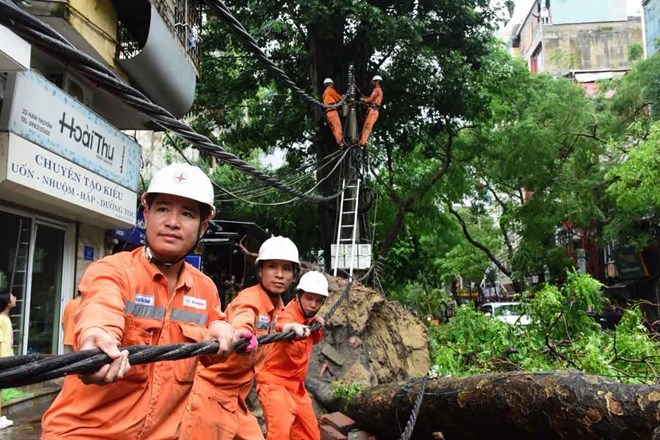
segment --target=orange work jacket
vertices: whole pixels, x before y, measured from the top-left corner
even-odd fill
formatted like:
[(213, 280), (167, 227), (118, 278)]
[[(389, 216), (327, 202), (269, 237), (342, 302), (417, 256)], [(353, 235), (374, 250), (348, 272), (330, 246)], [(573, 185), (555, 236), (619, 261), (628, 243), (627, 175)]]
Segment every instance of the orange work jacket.
[[(257, 383), (269, 382), (281, 385), (292, 391), (296, 391), (303, 387), (313, 346), (322, 339), (322, 328), (312, 332), (310, 337), (299, 340), (286, 341), (274, 343), (267, 356), (264, 367), (257, 375)], [(294, 298), (278, 316), (277, 321), (277, 326), (280, 332), (284, 324), (293, 322), (308, 325), (310, 321), (302, 314), (298, 302), (298, 298)]]
[[(322, 98), (323, 104), (329, 105), (334, 104), (338, 102), (342, 99), (342, 95), (337, 92), (333, 87), (327, 86), (323, 94)], [(338, 109), (326, 109), (326, 112), (331, 111), (335, 111)]]
[[(210, 396), (228, 410), (233, 411), (240, 409), (247, 411), (245, 400), (251, 388), (256, 372), (262, 368), (267, 353), (273, 344), (260, 345), (254, 353), (242, 354), (232, 353), (225, 362), (214, 364), (198, 369), (193, 390), (194, 393)], [(268, 334), (275, 330), (276, 314), (284, 308), (280, 297), (274, 306), (269, 296), (259, 284), (241, 291), (226, 309), (227, 318), (235, 330), (246, 330), (258, 336)]]
[(378, 86), (374, 87), (370, 96), (366, 98), (364, 98), (364, 102), (365, 102), (372, 105), (374, 105), (376, 110), (381, 104), (383, 97), (382, 87)]
[(63, 345), (73, 346), (75, 338), (75, 328), (74, 315), (77, 310), (79, 305), (81, 301), (81, 297), (79, 296), (70, 301), (65, 307), (62, 317), (63, 339)]
[[(166, 277), (146, 259), (143, 247), (130, 252), (118, 253), (95, 262), (86, 271), (80, 284), (82, 301), (75, 316), (76, 351), (81, 343), (79, 336), (90, 327), (101, 327), (116, 339), (120, 346), (151, 345), (201, 341), (209, 325), (215, 320), (223, 319), (216, 287), (208, 277), (190, 265), (184, 262), (173, 296), (169, 295)], [(160, 362), (133, 366), (123, 379), (104, 386), (86, 385), (75, 375), (66, 377), (62, 390), (52, 405), (43, 416), (42, 424), (43, 432), (42, 440), (69, 438), (79, 440), (103, 439), (148, 440), (174, 439), (192, 386), (197, 358)]]

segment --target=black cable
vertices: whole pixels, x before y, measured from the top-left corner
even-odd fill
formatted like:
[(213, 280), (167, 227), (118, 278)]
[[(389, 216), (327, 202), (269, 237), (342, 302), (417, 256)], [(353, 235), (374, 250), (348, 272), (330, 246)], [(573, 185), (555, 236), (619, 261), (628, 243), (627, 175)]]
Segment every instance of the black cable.
[(19, 8), (8, 0), (0, 0), (0, 23), (9, 28), (20, 36), (49, 54), (56, 53), (61, 60), (103, 89), (118, 97), (130, 106), (140, 111), (160, 127), (175, 133), (178, 137), (224, 162), (281, 191), (303, 199), (318, 202), (333, 200), (339, 197), (341, 192), (327, 196), (310, 195), (284, 185), (276, 179), (253, 167), (225, 149), (215, 144), (208, 138), (178, 120), (167, 110), (153, 103), (143, 94), (125, 83), (109, 68), (76, 48), (61, 35), (35, 17)]
[(411, 414), (406, 425), (406, 427), (400, 438), (402, 440), (408, 440), (410, 439), (414, 429), (424, 395), (426, 387), (428, 380), (428, 374), (421, 379), (420, 388), (419, 392), (412, 409)]
[(286, 73), (271, 60), (268, 57), (259, 46), (255, 39), (233, 15), (222, 0), (204, 0), (207, 6), (218, 16), (228, 24), (230, 28), (241, 40), (247, 50), (264, 63), (268, 70), (272, 72), (283, 84), (304, 100), (314, 105), (327, 109), (337, 108), (343, 105), (349, 95), (348, 93), (339, 101), (333, 104), (325, 104), (315, 99), (301, 89), (288, 77)]
[[(23, 386), (53, 379), (71, 374), (88, 374), (96, 371), (104, 365), (112, 362), (108, 355), (98, 349), (94, 349), (59, 355), (37, 355), (33, 354), (0, 358), (0, 389)], [(180, 343), (157, 346), (141, 345), (120, 348), (129, 352), (128, 360), (131, 365), (137, 365), (159, 361), (183, 359), (203, 355), (211, 355), (217, 353), (219, 346), (217, 341), (209, 341), (200, 343)], [(294, 339), (296, 335), (292, 330), (284, 333), (274, 333), (257, 337), (259, 345)], [(325, 316), (326, 322), (330, 319), (353, 285), (349, 282), (340, 296)], [(242, 353), (250, 341), (242, 339), (230, 351)], [(321, 328), (320, 324), (316, 322), (310, 326), (310, 330)]]

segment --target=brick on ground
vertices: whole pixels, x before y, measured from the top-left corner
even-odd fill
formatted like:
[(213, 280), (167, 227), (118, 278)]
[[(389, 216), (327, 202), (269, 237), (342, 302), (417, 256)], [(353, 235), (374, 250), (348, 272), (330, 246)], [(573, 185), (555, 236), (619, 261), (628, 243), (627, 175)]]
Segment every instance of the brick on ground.
[(327, 425), (332, 427), (343, 434), (347, 434), (351, 430), (356, 427), (356, 422), (349, 417), (340, 412), (334, 412), (327, 414), (323, 415), (320, 420), (320, 426)]
[(342, 433), (331, 426), (327, 425), (320, 425), (321, 440), (348, 440), (348, 437)]

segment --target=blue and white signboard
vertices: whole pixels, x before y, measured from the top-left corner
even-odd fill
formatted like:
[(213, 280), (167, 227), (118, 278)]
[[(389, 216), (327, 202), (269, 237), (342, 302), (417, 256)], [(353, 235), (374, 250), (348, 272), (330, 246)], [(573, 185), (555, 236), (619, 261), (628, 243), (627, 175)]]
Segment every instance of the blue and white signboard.
[(199, 270), (201, 270), (202, 262), (202, 256), (198, 254), (190, 254), (185, 257), (185, 261), (187, 262)]
[(86, 261), (94, 261), (94, 248), (91, 246), (84, 246), (83, 251), (83, 259)]
[(53, 152), (89, 170), (133, 191), (137, 191), (141, 157), (141, 147), (135, 142), (83, 105), (37, 73), (32, 71), (24, 71), (8, 77), (7, 93), (5, 102), (10, 104), (3, 110), (1, 127)]
[[(0, 181), (6, 180), (27, 188), (113, 219), (117, 225), (133, 224), (135, 220), (137, 199), (137, 194), (132, 191), (71, 162), (14, 134), (5, 134), (0, 143), (0, 164), (6, 163), (6, 175), (0, 175)], [(0, 172), (5, 168), (0, 165)]]
[(136, 218), (134, 227), (125, 229), (113, 229), (110, 234), (111, 236), (135, 245), (144, 245), (146, 242), (146, 230), (144, 221), (143, 210), (137, 210)]

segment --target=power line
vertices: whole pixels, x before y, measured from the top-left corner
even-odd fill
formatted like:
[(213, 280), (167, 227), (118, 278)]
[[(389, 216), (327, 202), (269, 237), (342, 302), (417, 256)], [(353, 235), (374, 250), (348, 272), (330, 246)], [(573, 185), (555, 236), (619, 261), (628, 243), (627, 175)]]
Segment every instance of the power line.
[[(291, 199), (285, 201), (279, 202), (256, 202), (243, 198), (232, 193), (225, 189), (220, 189), (229, 195), (243, 202), (250, 204), (264, 206), (279, 206), (288, 204), (300, 200), (299, 196)], [(329, 173), (325, 177), (321, 179), (310, 189), (305, 193), (308, 193), (312, 191), (331, 176), (331, 175), (343, 161), (347, 155), (348, 151), (347, 150)]]
[[(204, 0), (207, 6), (218, 16), (226, 22), (235, 33), (239, 36), (247, 50), (264, 63), (268, 70), (272, 72), (283, 84), (304, 100), (312, 104), (325, 109), (330, 109), (337, 108), (343, 105), (350, 94), (346, 94), (339, 102), (328, 105), (317, 100), (305, 92), (294, 83), (283, 70), (276, 65), (262, 50), (254, 38), (236, 18), (232, 14), (223, 1), (219, 0)], [(349, 83), (351, 82), (351, 78), (349, 78)]]

